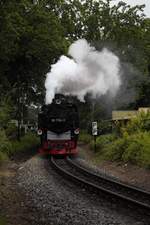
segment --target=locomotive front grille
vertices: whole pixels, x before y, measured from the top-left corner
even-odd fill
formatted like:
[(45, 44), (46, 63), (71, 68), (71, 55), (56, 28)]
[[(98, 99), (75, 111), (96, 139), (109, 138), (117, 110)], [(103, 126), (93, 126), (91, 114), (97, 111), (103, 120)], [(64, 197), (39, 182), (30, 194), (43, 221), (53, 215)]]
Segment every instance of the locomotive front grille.
[(51, 131), (47, 131), (47, 140), (53, 140), (51, 141), (56, 140), (71, 140), (71, 131), (69, 131), (59, 134), (55, 133)]

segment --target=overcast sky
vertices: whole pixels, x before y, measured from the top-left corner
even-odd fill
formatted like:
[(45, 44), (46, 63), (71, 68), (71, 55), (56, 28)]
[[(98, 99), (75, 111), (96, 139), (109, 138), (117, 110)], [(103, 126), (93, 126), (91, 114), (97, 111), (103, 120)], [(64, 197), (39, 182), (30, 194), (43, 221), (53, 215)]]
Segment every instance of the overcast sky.
[[(123, 0), (125, 2), (131, 5), (131, 6), (145, 4), (146, 6), (144, 12), (148, 18), (149, 16), (150, 18), (150, 0)], [(122, 0), (114, 0), (113, 1), (114, 4), (119, 2), (120, 1)]]

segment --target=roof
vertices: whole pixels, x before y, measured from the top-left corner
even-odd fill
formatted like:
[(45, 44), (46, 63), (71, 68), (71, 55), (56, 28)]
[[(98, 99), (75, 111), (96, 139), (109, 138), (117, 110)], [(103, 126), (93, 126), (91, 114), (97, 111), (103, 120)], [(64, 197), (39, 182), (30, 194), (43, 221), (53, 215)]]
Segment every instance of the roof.
[(112, 120), (127, 120), (137, 116), (138, 114), (142, 112), (146, 113), (150, 112), (150, 108), (148, 107), (142, 107), (144, 108), (140, 108), (137, 110), (120, 110), (112, 111)]
[(130, 119), (137, 116), (138, 112), (139, 111), (133, 110), (129, 111), (112, 111), (112, 120), (121, 120)]

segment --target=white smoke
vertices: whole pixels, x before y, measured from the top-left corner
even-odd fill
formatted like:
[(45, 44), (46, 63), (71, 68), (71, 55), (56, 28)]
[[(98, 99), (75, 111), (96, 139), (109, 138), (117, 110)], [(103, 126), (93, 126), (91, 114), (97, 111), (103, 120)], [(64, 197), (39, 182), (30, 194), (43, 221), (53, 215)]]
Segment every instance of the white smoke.
[(80, 39), (73, 43), (70, 47), (68, 53), (73, 59), (62, 55), (57, 63), (52, 65), (51, 70), (47, 75), (45, 83), (46, 91), (46, 104), (50, 104), (55, 94), (56, 93), (60, 93), (68, 95), (68, 94), (75, 95), (82, 101), (84, 101), (84, 97), (87, 93), (91, 93), (94, 97), (99, 96), (108, 92), (114, 96), (119, 88), (121, 82), (120, 79), (120, 65), (119, 58), (111, 52), (105, 48), (101, 52), (97, 51), (94, 47), (91, 47), (89, 43), (84, 39)]

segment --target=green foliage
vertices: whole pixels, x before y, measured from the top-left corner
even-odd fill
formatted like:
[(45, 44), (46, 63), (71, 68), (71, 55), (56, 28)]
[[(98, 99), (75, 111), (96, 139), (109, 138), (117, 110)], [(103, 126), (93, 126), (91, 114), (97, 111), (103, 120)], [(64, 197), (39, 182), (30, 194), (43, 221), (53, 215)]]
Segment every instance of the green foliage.
[(33, 148), (39, 145), (39, 137), (38, 137), (33, 133), (28, 133), (23, 137), (22, 137), (20, 142), (18, 141), (11, 141), (7, 138), (4, 130), (0, 130), (0, 162), (1, 162), (7, 159), (11, 156), (20, 152), (31, 150)]
[(4, 130), (0, 130), (0, 152), (5, 154), (8, 155), (10, 151), (12, 146), (9, 140), (6, 135)]
[(82, 143), (89, 144), (92, 140), (92, 136), (88, 134), (85, 130), (81, 130), (79, 136), (79, 141), (84, 142)]
[(105, 134), (113, 132), (112, 131), (112, 122), (108, 120), (101, 120), (98, 124), (98, 130), (99, 134)]
[[(150, 113), (146, 113), (142, 112), (136, 117), (129, 121), (126, 127), (120, 127), (120, 134), (116, 136), (112, 135), (104, 135), (97, 138), (97, 148), (98, 152), (97, 154), (99, 158), (102, 158), (114, 161), (120, 161), (127, 162), (148, 168), (150, 168)], [(94, 143), (91, 143), (91, 147), (93, 148)]]
[[(116, 138), (117, 137), (113, 134), (108, 134), (106, 135), (101, 135), (96, 138), (96, 144), (97, 152), (102, 152), (105, 147), (107, 148), (107, 146), (113, 142)], [(94, 140), (90, 143), (91, 149), (95, 150), (94, 149)]]
[(118, 138), (118, 139), (114, 141), (114, 142), (109, 145), (105, 146), (103, 150), (105, 158), (111, 160), (115, 161), (116, 160), (122, 160), (122, 155), (124, 152), (127, 146), (127, 139), (125, 138)]
[[(43, 93), (44, 87), (44, 81), (46, 72), (49, 70), (50, 66), (61, 54), (65, 52), (66, 46), (66, 42), (63, 35), (63, 28), (58, 18), (54, 13), (52, 9), (51, 11), (44, 5), (42, 0), (38, 4), (34, 4), (32, 1), (26, 0), (21, 0), (18, 4), (18, 1), (14, 0), (12, 1), (4, 1), (0, 8), (0, 24), (2, 32), (0, 34), (0, 70), (1, 78), (2, 82), (8, 85), (5, 91), (6, 95), (8, 91), (9, 83), (11, 88), (19, 86), (20, 90), (20, 94), (22, 93), (27, 95), (28, 101), (35, 101), (39, 99), (39, 95)], [(14, 99), (15, 103), (18, 96), (18, 93), (15, 93)], [(38, 94), (38, 98), (34, 96)]]
[(9, 152), (9, 156), (10, 156), (18, 152), (23, 151), (27, 151), (39, 145), (39, 138), (33, 133), (28, 133), (23, 137), (22, 137), (20, 142), (16, 141), (12, 141), (11, 144), (12, 146)]
[[(51, 65), (56, 62), (60, 55), (66, 53), (69, 45), (75, 40), (79, 38), (85, 38), (99, 50), (106, 46), (118, 55), (123, 63), (127, 61), (134, 65), (141, 73), (140, 78), (142, 82), (137, 85), (138, 74), (135, 74), (135, 79), (129, 77), (131, 89), (136, 91), (137, 98), (133, 104), (136, 106), (143, 105), (149, 105), (150, 84), (147, 68), (150, 57), (149, 53), (150, 47), (149, 43), (150, 37), (150, 19), (145, 17), (142, 13), (144, 8), (144, 5), (132, 7), (122, 1), (115, 5), (111, 4), (111, 0), (104, 1), (86, 0), (88, 1), (72, 0), (44, 0), (36, 1), (22, 0), (18, 2), (17, 0), (9, 1), (2, 0), (0, 3), (0, 25), (1, 29), (0, 38), (0, 90), (6, 97), (11, 95), (14, 105), (14, 113), (16, 118), (19, 118), (20, 114), (27, 109), (22, 110), (31, 103), (43, 103), (45, 94), (44, 83), (46, 74), (50, 69)], [(94, 111), (91, 103), (87, 102), (80, 105), (82, 118), (80, 124), (82, 129), (86, 129), (90, 126), (92, 118), (101, 118), (106, 119), (109, 111), (107, 106), (113, 103), (100, 101), (96, 105)], [(0, 126), (2, 121), (8, 121), (6, 110), (0, 108)], [(19, 99), (25, 99), (26, 96), (26, 101), (20, 104), (20, 109), (17, 111)]]
[(6, 136), (5, 132), (4, 130), (0, 130), (0, 163), (7, 160), (8, 158), (8, 154), (11, 148), (11, 144), (7, 137)]
[(122, 128), (122, 135), (126, 134), (124, 133), (131, 134), (132, 134), (136, 132), (145, 131), (150, 131), (150, 113), (140, 112), (142, 113), (139, 113), (136, 117), (132, 119), (128, 122), (127, 126)]
[(3, 162), (8, 160), (8, 157), (6, 153), (2, 152), (0, 152), (0, 165), (2, 161)]
[[(125, 163), (129, 162), (136, 165), (148, 168), (150, 168), (150, 113), (148, 113), (141, 112), (138, 116), (129, 121), (126, 127), (120, 127), (120, 134), (113, 134), (101, 135), (97, 137), (96, 142), (97, 151), (95, 156), (97, 161), (98, 160), (105, 159), (115, 161), (121, 161)], [(90, 148), (94, 151), (94, 142), (93, 137), (88, 134), (84, 131), (81, 131), (80, 138), (79, 140), (85, 143), (86, 143), (90, 144)]]
[(125, 151), (122, 156), (122, 160), (124, 161), (128, 161), (136, 164), (141, 166), (145, 166), (149, 168), (150, 168), (150, 133), (148, 132), (140, 132), (138, 133), (128, 137), (128, 145), (126, 150), (125, 148)]
[(7, 126), (9, 121), (10, 121), (12, 109), (11, 103), (9, 99), (3, 98), (4, 99), (0, 99), (0, 128), (8, 127)]
[(17, 137), (17, 129), (18, 129), (15, 124), (10, 122), (9, 124), (8, 122), (7, 128), (5, 130), (6, 135), (9, 139), (10, 140), (16, 139)]
[(120, 138), (115, 141), (110, 145), (105, 146), (105, 149), (102, 151), (105, 151), (105, 158), (109, 159), (110, 160), (117, 160), (125, 162), (130, 162), (137, 165), (147, 167), (145, 168), (150, 168), (150, 133), (148, 132), (141, 132)]
[(6, 220), (7, 222), (6, 218), (0, 215), (0, 225), (7, 225), (7, 223)]

